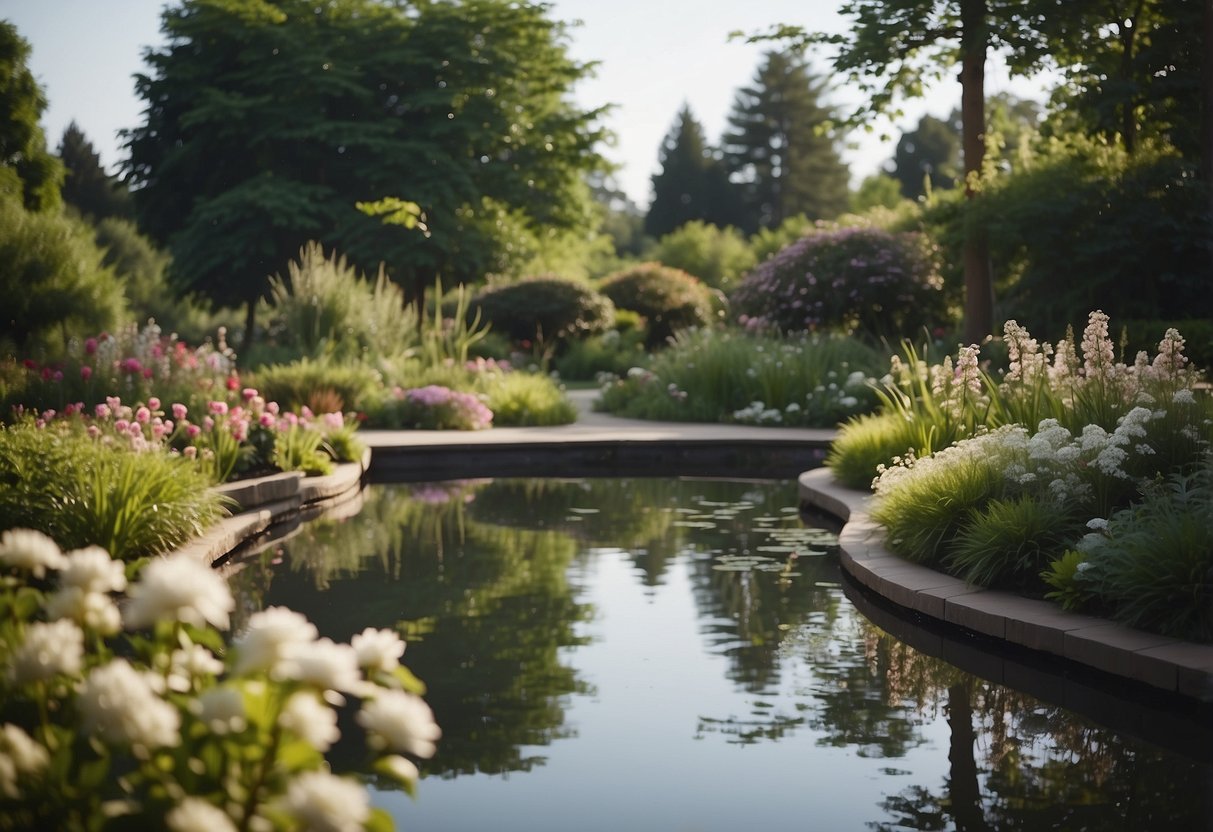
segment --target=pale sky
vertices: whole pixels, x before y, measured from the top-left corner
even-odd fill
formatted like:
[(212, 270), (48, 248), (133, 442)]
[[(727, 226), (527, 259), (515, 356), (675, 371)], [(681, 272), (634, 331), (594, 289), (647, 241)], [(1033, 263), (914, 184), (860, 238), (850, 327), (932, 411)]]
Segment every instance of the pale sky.
[[(604, 154), (623, 167), (616, 176), (629, 197), (647, 208), (659, 145), (685, 100), (713, 142), (721, 136), (735, 91), (753, 78), (763, 47), (728, 41), (729, 31), (759, 31), (774, 23), (790, 23), (827, 31), (841, 31), (846, 21), (837, 14), (838, 0), (554, 0), (553, 17), (584, 22), (572, 31), (571, 55), (578, 60), (600, 62), (596, 77), (580, 84), (574, 95), (583, 106), (617, 105), (606, 125), (617, 135), (617, 143)], [(75, 120), (112, 171), (122, 157), (117, 132), (141, 123), (141, 102), (134, 96), (133, 75), (143, 70), (143, 49), (162, 45), (158, 15), (166, 0), (0, 0), (0, 18), (11, 20), (32, 47), (31, 68), (49, 100), (42, 120), (50, 149), (56, 150), (66, 124)], [(925, 111), (941, 117), (959, 103), (959, 85), (947, 80), (922, 101), (906, 102), (906, 116), (895, 125), (877, 124), (875, 134), (854, 133), (844, 154), (856, 182), (891, 157), (901, 127), (912, 128)], [(992, 66), (987, 73), (987, 93), (1011, 92), (1021, 96), (1041, 98), (1040, 83), (1009, 78), (1004, 71)], [(858, 100), (856, 91), (838, 87), (830, 100), (843, 106)], [(880, 132), (891, 133), (892, 139), (880, 141)]]

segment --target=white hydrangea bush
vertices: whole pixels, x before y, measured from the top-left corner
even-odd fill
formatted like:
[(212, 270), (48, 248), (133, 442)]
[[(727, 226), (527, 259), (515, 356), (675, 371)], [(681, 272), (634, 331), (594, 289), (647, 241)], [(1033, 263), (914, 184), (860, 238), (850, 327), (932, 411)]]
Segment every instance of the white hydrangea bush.
[(14, 529), (0, 537), (0, 813), (15, 828), (90, 829), (105, 825), (171, 829), (177, 832), (296, 829), (362, 830), (392, 828), (391, 818), (371, 806), (367, 790), (355, 777), (332, 774), (324, 756), (341, 738), (337, 707), (354, 708), (355, 722), (365, 730), (366, 770), (397, 781), (410, 793), (419, 774), (414, 759), (432, 757), (441, 734), (418, 681), (400, 662), (406, 644), (392, 631), (369, 628), (345, 645), (323, 638), (302, 614), (279, 607), (256, 612), (227, 647), (221, 632), (228, 628), (234, 601), (225, 581), (209, 567), (182, 554), (153, 560), (129, 581), (123, 565), (95, 546), (64, 554), (52, 539), (32, 530)]

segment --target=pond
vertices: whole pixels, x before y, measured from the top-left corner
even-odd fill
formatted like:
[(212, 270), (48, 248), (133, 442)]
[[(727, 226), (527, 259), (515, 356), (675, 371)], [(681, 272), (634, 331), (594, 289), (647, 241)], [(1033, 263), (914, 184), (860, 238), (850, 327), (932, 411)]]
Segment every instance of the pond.
[[(394, 628), (409, 641), (404, 660), (428, 685), (427, 697), (444, 732), (436, 757), (423, 763), (416, 799), (373, 782), (375, 801), (395, 815), (398, 828), (416, 830), (733, 830), (761, 824), (773, 829), (1090, 829), (1094, 830), (1207, 829), (1213, 821), (1213, 759), (1207, 709), (1151, 708), (1134, 699), (1091, 717), (970, 673), (908, 645), (874, 623), (860, 608), (873, 606), (841, 574), (831, 531), (805, 526), (798, 514), (795, 482), (624, 478), (616, 479), (505, 479), (370, 486), (352, 518), (317, 520), (241, 563), (232, 578), (242, 616), (268, 605), (287, 605), (311, 617), (323, 634), (344, 641), (367, 626)], [(335, 766), (358, 766), (359, 743), (334, 748)], [(1105, 695), (1117, 703), (1117, 682), (1104, 680)], [(1129, 728), (1115, 727), (1124, 711), (1135, 715)], [(342, 731), (353, 738), (359, 731), (350, 719)]]

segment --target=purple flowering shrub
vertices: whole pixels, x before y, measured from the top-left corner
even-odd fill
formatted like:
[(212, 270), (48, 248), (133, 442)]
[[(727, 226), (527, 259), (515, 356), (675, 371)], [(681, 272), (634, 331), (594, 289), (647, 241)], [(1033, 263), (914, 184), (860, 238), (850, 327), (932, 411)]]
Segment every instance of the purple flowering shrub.
[(935, 247), (916, 233), (893, 233), (873, 228), (851, 227), (809, 234), (784, 248), (748, 274), (729, 299), (739, 322), (751, 331), (774, 330), (786, 333), (835, 331), (895, 339), (942, 325), (949, 317)]
[(460, 430), (476, 430), (488, 428), (492, 425), (493, 413), (476, 394), (457, 391), (438, 385), (429, 385), (419, 388), (404, 389), (397, 387), (392, 392), (393, 401), (386, 410), (383, 418), (393, 427), (433, 430), (455, 429)]

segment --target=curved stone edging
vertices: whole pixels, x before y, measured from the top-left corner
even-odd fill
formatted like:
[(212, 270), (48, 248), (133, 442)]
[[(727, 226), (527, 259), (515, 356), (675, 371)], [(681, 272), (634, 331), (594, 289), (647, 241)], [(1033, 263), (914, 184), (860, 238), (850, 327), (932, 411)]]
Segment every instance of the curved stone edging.
[(257, 537), (274, 525), (310, 509), (343, 502), (359, 490), (370, 463), (371, 453), (369, 448), (358, 462), (338, 464), (332, 474), (308, 478), (297, 472), (286, 472), (217, 486), (214, 490), (234, 501), (235, 513), (218, 521), (198, 537), (178, 548), (176, 552), (185, 552), (208, 564), (214, 564), (242, 544)]
[(881, 529), (865, 512), (871, 494), (841, 487), (826, 468), (805, 472), (798, 477), (801, 502), (822, 510), (845, 521), (839, 536), (841, 565), (859, 583), (900, 606), (972, 631), (1032, 649), (1043, 651), (1106, 672), (1203, 701), (1213, 701), (1213, 647), (1136, 630), (1095, 617), (1067, 612), (1049, 602), (1020, 597), (1011, 593), (978, 588), (924, 566), (907, 561), (886, 549)]

